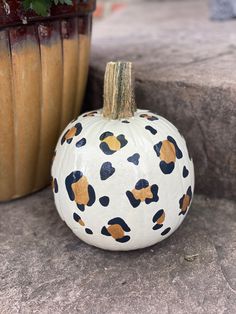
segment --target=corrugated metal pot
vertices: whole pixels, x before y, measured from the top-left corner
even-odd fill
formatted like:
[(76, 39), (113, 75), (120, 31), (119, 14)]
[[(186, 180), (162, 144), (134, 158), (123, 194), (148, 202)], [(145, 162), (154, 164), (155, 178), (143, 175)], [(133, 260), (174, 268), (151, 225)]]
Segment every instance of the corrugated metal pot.
[(81, 1), (73, 1), (73, 6), (60, 5), (51, 9), (50, 16), (43, 18), (36, 15), (32, 12), (26, 14), (22, 9), (22, 1), (14, 0), (5, 0), (0, 3), (0, 130), (1, 134), (0, 141), (0, 202), (29, 194), (46, 186), (49, 182), (50, 167), (54, 149), (58, 136), (71, 119), (77, 116), (80, 110), (86, 84), (89, 58), (92, 12), (95, 7), (95, 0)]

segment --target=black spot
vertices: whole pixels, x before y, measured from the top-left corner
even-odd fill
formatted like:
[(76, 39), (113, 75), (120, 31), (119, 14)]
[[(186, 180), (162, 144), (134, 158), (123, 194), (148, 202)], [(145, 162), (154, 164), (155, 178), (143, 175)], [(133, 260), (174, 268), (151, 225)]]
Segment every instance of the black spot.
[(183, 177), (186, 178), (188, 176), (189, 172), (189, 171), (186, 167), (185, 165), (183, 168)]
[(87, 228), (85, 228), (85, 232), (88, 234), (93, 234), (93, 231), (91, 229)]
[(142, 114), (141, 113), (140, 117), (145, 118), (150, 121), (153, 121), (158, 120), (158, 117), (152, 116), (154, 115), (144, 114), (146, 113)]
[(57, 180), (58, 179), (54, 178), (54, 192), (57, 193), (58, 193), (58, 185)]
[(137, 183), (136, 182), (135, 189), (140, 190), (144, 188), (147, 188), (149, 186), (149, 182), (148, 181), (144, 179), (140, 179)]
[(173, 137), (169, 136), (167, 136), (167, 140), (173, 144), (174, 144), (176, 152), (176, 155), (177, 159), (181, 159), (183, 156), (182, 152), (179, 148), (176, 142)]
[(155, 224), (152, 229), (155, 230), (156, 230), (160, 229), (163, 225), (164, 224)]
[(86, 144), (86, 140), (87, 139), (83, 138), (76, 143), (76, 147), (79, 148), (85, 145)]
[(146, 126), (145, 129), (151, 132), (151, 134), (155, 135), (157, 132), (157, 130), (150, 126)]
[(156, 153), (158, 157), (160, 157), (160, 153), (162, 145), (162, 142), (160, 142), (158, 143), (153, 146), (154, 150)]
[(136, 199), (133, 195), (134, 194), (130, 191), (126, 191), (126, 195), (131, 205), (135, 208), (139, 206), (141, 202), (141, 201)]
[(125, 123), (127, 124), (130, 123), (129, 121), (125, 120), (124, 120), (120, 122)]
[(82, 218), (76, 213), (73, 214), (73, 218), (76, 222), (80, 222), (78, 221)]
[(103, 163), (100, 170), (100, 174), (101, 180), (105, 180), (107, 179), (114, 174), (115, 170), (114, 166), (113, 168), (111, 162), (106, 162), (104, 163)]
[(145, 202), (146, 204), (150, 204), (152, 202), (157, 202), (159, 200), (158, 193), (158, 186), (155, 184), (154, 183), (151, 187), (151, 191), (153, 195), (153, 197), (151, 198), (146, 198)]
[(99, 146), (101, 150), (102, 150), (104, 154), (109, 155), (111, 155), (115, 153), (115, 151), (111, 150), (108, 145), (107, 143), (103, 142), (99, 145)]
[(130, 236), (125, 236), (123, 237), (115, 240), (118, 242), (123, 243), (124, 243), (130, 240)]
[(175, 164), (174, 162), (166, 163), (165, 161), (161, 161), (160, 164), (160, 168), (164, 174), (168, 174), (172, 173), (173, 169), (174, 171)]
[(101, 234), (108, 236), (110, 236), (110, 234), (105, 226), (104, 226), (101, 231)]
[(163, 236), (167, 234), (167, 232), (168, 234), (171, 229), (170, 227), (166, 228), (161, 234)]
[(189, 186), (187, 191), (187, 195), (191, 196), (190, 197), (191, 200), (192, 198), (192, 193), (191, 186)]
[(126, 159), (128, 160), (128, 161), (136, 165), (140, 164), (139, 163), (139, 161), (140, 155), (137, 153), (134, 154)]
[(99, 197), (99, 201), (102, 206), (107, 207), (109, 204), (109, 200), (110, 202), (109, 197), (105, 196), (104, 196), (100, 198)]
[(89, 200), (87, 204), (88, 206), (92, 206), (95, 201), (95, 192), (92, 186), (90, 185), (88, 185), (88, 190)]
[(117, 140), (120, 142), (121, 146), (122, 149), (125, 145), (126, 147), (126, 145), (128, 142), (125, 137), (125, 136), (121, 134), (122, 135), (118, 135), (117, 138)]
[(106, 137), (113, 136), (113, 133), (108, 131), (107, 131), (103, 133), (102, 133), (99, 138), (101, 141), (105, 139)]
[(99, 112), (95, 111), (93, 111), (91, 112), (86, 113), (82, 116), (85, 117), (92, 117)]

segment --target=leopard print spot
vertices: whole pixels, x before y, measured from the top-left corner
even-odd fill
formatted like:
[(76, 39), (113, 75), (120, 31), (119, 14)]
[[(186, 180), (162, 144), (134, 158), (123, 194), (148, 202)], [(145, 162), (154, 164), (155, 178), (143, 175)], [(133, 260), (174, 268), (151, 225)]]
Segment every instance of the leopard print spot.
[(160, 153), (160, 159), (166, 162), (167, 163), (175, 162), (176, 160), (176, 155), (175, 148), (174, 144), (170, 142), (167, 140), (166, 140), (162, 142), (162, 145)]
[(124, 235), (124, 231), (120, 225), (119, 224), (116, 224), (109, 226), (107, 229), (111, 236), (115, 239), (119, 239), (123, 237)]

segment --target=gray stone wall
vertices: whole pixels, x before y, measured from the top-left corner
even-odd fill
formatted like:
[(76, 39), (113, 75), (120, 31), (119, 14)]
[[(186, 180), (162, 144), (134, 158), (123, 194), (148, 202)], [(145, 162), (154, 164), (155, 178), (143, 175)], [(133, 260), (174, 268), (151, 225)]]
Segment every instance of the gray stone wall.
[(234, 71), (236, 58), (235, 41), (236, 19), (223, 23), (209, 20), (208, 11), (208, 1), (176, 1), (156, 2), (150, 1), (128, 6), (127, 9), (111, 16), (94, 27), (91, 65), (87, 96), (87, 102), (91, 108), (97, 108), (102, 106), (102, 90), (104, 70), (106, 62), (119, 59), (133, 61), (136, 71), (136, 100), (139, 107), (150, 109), (165, 117), (175, 124), (186, 139), (190, 152), (194, 159), (196, 175), (196, 192), (221, 197), (236, 198), (236, 72)]

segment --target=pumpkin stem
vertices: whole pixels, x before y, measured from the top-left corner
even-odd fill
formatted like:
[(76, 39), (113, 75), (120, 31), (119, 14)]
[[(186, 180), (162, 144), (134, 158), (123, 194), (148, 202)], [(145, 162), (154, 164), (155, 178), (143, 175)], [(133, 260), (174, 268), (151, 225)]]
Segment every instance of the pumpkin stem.
[(114, 119), (118, 119), (133, 117), (136, 110), (136, 104), (134, 98), (133, 86), (132, 67), (132, 62), (118, 62), (111, 62), (107, 63), (106, 68), (104, 80), (104, 95), (103, 116), (107, 118)]

